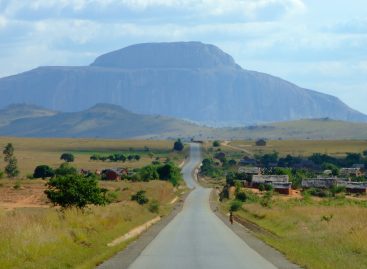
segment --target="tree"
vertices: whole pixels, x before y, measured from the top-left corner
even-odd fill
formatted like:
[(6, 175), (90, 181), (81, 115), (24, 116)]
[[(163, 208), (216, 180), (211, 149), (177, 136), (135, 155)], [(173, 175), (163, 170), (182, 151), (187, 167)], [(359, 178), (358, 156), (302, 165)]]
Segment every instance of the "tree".
[(44, 179), (49, 177), (53, 177), (55, 174), (54, 170), (50, 167), (47, 165), (40, 165), (36, 167), (33, 174), (33, 178), (40, 178)]
[(363, 156), (366, 157), (367, 157), (367, 150), (364, 150), (363, 152)]
[(157, 168), (157, 171), (161, 180), (166, 180), (170, 182), (175, 186), (177, 186), (182, 179), (182, 177), (180, 169), (174, 164), (170, 162), (171, 163), (167, 163)]
[(145, 193), (147, 193), (143, 190), (138, 191), (136, 194), (135, 194), (131, 196), (131, 200), (134, 201), (136, 201), (138, 204), (143, 205), (149, 202), (149, 200), (146, 196)]
[(157, 171), (157, 167), (154, 165), (149, 165), (140, 169), (139, 173), (140, 175), (141, 180), (144, 181), (155, 180), (159, 178), (159, 175)]
[(63, 153), (60, 158), (60, 159), (65, 161), (66, 162), (73, 162), (74, 160), (74, 155), (70, 153)]
[(76, 168), (71, 165), (68, 163), (62, 163), (59, 168), (55, 169), (55, 174), (59, 176), (72, 175), (76, 175), (78, 173)]
[(13, 178), (19, 175), (19, 171), (17, 165), (17, 159), (13, 156), (14, 154), (14, 148), (12, 144), (10, 143), (8, 143), (5, 147), (3, 151), (4, 157), (4, 161), (8, 163), (7, 164), (5, 168), (5, 172), (9, 178)]
[(64, 208), (76, 207), (81, 209), (85, 207), (90, 204), (97, 205), (106, 205), (109, 201), (106, 197), (106, 190), (98, 187), (98, 182), (97, 178), (93, 176), (73, 175), (67, 175), (65, 176), (56, 176), (55, 178), (51, 178), (47, 185), (47, 190), (44, 191), (50, 201), (55, 205), (58, 205)]
[(176, 140), (178, 141), (175, 141), (173, 149), (176, 151), (182, 151), (184, 148), (184, 146), (180, 139)]
[(212, 142), (214, 143), (212, 144), (214, 148), (215, 147), (219, 147), (220, 146), (220, 142), (216, 140)]

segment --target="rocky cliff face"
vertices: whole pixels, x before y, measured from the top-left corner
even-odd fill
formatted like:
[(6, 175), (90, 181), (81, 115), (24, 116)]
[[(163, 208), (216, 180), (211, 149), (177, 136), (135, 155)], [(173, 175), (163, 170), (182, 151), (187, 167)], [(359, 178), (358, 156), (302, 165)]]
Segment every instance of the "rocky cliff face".
[(12, 103), (28, 103), (40, 105), (51, 109), (65, 111), (78, 111), (102, 102), (120, 105), (127, 109), (138, 113), (167, 115), (204, 123), (233, 125), (292, 120), (307, 118), (328, 118), (352, 121), (367, 121), (367, 116), (350, 108), (335, 97), (304, 89), (278, 78), (266, 74), (245, 70), (238, 66), (230, 56), (214, 46), (195, 42), (179, 42), (175, 43), (164, 43), (142, 44), (132, 46), (100, 56), (88, 67), (42, 67), (17, 75), (0, 79), (0, 108)]

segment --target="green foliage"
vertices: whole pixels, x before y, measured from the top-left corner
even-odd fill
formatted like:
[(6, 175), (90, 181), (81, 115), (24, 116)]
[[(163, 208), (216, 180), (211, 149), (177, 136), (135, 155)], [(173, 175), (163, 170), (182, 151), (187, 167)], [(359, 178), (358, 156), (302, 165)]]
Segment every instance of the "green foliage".
[(214, 146), (212, 147), (219, 147), (220, 146), (220, 142), (218, 140), (214, 140), (216, 141), (213, 141), (212, 145)]
[(247, 196), (245, 192), (238, 192), (236, 195), (236, 199), (242, 202), (245, 202), (247, 200)]
[(62, 163), (59, 168), (55, 169), (55, 175), (61, 176), (70, 175), (76, 175), (77, 173), (77, 169), (68, 163)]
[(174, 185), (172, 186), (177, 186), (182, 179), (181, 171), (179, 167), (177, 167), (174, 163), (170, 162), (156, 168), (161, 180), (166, 180), (172, 183)]
[(265, 154), (261, 156), (256, 156), (256, 157), (260, 162), (263, 166), (267, 167), (272, 163), (277, 163), (278, 161), (278, 153), (276, 152), (272, 152), (274, 153)]
[(333, 186), (330, 188), (330, 192), (333, 197), (337, 196), (335, 195), (341, 193), (346, 191), (346, 188), (343, 186)]
[(261, 183), (260, 185), (259, 183), (258, 189), (261, 191), (265, 191), (265, 184)]
[(217, 178), (223, 175), (223, 171), (218, 167), (217, 167), (212, 159), (209, 159), (207, 158), (203, 160), (200, 172), (201, 172), (201, 175), (210, 177), (215, 178)]
[(242, 185), (240, 181), (239, 180), (235, 180), (234, 182), (235, 190), (235, 194), (239, 193), (241, 190)]
[(147, 165), (139, 170), (140, 177), (142, 181), (146, 181), (159, 179), (159, 175), (157, 171), (157, 166), (153, 165)]
[(0, 171), (0, 179), (2, 179), (4, 175), (4, 173), (1, 169)]
[(3, 151), (4, 157), (4, 161), (8, 163), (7, 164), (5, 168), (5, 172), (9, 178), (13, 178), (19, 175), (19, 171), (17, 165), (17, 160), (14, 156), (14, 148), (12, 144), (13, 143), (8, 143), (5, 147)]
[(63, 153), (60, 157), (60, 159), (65, 161), (66, 162), (73, 162), (74, 160), (75, 159), (73, 154), (71, 153)]
[(241, 209), (242, 208), (242, 204), (243, 204), (241, 201), (237, 200), (233, 200), (230, 205), (230, 212), (235, 212)]
[(18, 180), (17, 180), (13, 187), (16, 191), (17, 190), (21, 188), (21, 182)]
[(158, 201), (157, 200), (153, 200), (149, 203), (149, 207), (148, 208), (151, 213), (159, 214), (157, 213), (159, 213), (160, 205)]
[(272, 191), (273, 190), (273, 186), (270, 184), (265, 184), (264, 187), (266, 191)]
[(334, 165), (336, 164), (328, 163), (323, 163), (322, 165), (322, 169), (326, 170), (330, 170), (332, 171), (332, 175), (335, 176), (339, 175), (339, 170), (338, 166)]
[(52, 168), (47, 165), (40, 165), (36, 167), (33, 174), (33, 178), (40, 178), (44, 179), (48, 177), (52, 177), (56, 174), (55, 173)]
[(182, 151), (184, 148), (184, 146), (180, 139), (178, 139), (178, 140), (174, 142), (173, 150), (178, 151)]
[(363, 152), (363, 156), (366, 157), (367, 157), (367, 150), (364, 150)]
[(139, 191), (135, 194), (131, 196), (131, 200), (134, 201), (136, 201), (138, 204), (143, 205), (149, 202), (149, 200), (146, 196), (146, 192), (143, 190), (141, 190)]
[(272, 199), (273, 193), (272, 191), (267, 191), (263, 196), (260, 201), (261, 206), (265, 207), (269, 207), (270, 208), (272, 203)]
[(48, 188), (45, 192), (48, 198), (53, 204), (61, 206), (63, 208), (68, 208), (72, 207), (83, 208), (90, 204), (99, 205), (104, 205), (108, 203), (108, 199), (107, 199), (105, 194), (105, 190), (98, 187), (98, 182), (96, 177), (88, 177), (81, 175), (68, 175), (64, 176), (56, 176), (55, 178), (51, 178), (47, 184), (46, 184)]
[(14, 156), (11, 157), (7, 159), (8, 163), (5, 168), (5, 172), (9, 178), (13, 178), (19, 175), (19, 171), (17, 165), (17, 160)]
[(237, 164), (236, 160), (232, 159), (228, 161), (228, 165), (231, 166), (235, 166)]

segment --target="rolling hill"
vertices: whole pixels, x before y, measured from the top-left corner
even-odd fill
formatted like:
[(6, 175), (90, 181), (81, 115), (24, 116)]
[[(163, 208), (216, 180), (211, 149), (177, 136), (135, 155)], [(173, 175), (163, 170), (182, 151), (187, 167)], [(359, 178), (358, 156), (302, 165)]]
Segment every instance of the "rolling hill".
[(237, 65), (233, 58), (215, 46), (198, 42), (173, 42), (171, 43), (150, 43), (134, 45), (99, 56), (90, 66), (69, 67), (65, 66), (41, 67), (16, 75), (0, 79), (0, 108), (15, 103), (29, 103), (60, 111), (71, 112), (84, 110), (98, 103), (107, 103), (119, 105), (135, 113), (168, 116), (216, 126), (241, 126), (274, 122), (327, 117), (338, 120), (367, 122), (367, 116), (352, 109), (335, 97), (299, 87), (291, 83), (264, 73), (246, 70)]
[(179, 137), (186, 139), (194, 138), (203, 140), (212, 139), (255, 139), (259, 138), (276, 139), (367, 139), (367, 124), (332, 120), (327, 118), (319, 119), (310, 119), (275, 123), (264, 125), (257, 125), (239, 128), (212, 128), (169, 117), (156, 115), (145, 115), (133, 113), (117, 105), (103, 104), (97, 104), (89, 109), (77, 112), (56, 112), (38, 107), (27, 105), (14, 105), (0, 111), (0, 119), (4, 123), (0, 128), (0, 136), (36, 137), (64, 137), (87, 138), (111, 138), (118, 139), (122, 138), (157, 139), (175, 139)]

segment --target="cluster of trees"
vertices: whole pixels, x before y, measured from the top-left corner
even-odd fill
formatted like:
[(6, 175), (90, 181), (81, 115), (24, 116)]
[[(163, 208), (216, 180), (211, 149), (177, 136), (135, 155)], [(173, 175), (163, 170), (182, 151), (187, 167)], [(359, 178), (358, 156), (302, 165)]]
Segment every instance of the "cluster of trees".
[(173, 150), (176, 151), (182, 151), (184, 149), (184, 145), (181, 140), (182, 139), (177, 139), (174, 143)]
[(152, 164), (139, 169), (136, 175), (136, 179), (135, 180), (143, 181), (158, 180), (158, 179), (167, 181), (171, 182), (174, 186), (176, 186), (182, 181), (182, 177), (180, 168), (172, 162), (168, 162), (164, 164), (155, 164), (157, 165)]
[(137, 161), (141, 159), (141, 156), (136, 154), (135, 155), (131, 155), (125, 156), (125, 155), (121, 153), (117, 153), (107, 156), (103, 155), (93, 154), (90, 158), (90, 160), (97, 161), (101, 161), (120, 162), (125, 162), (126, 160), (131, 161), (135, 160)]
[(41, 179), (51, 178), (57, 176), (74, 175), (78, 174), (78, 172), (76, 168), (67, 162), (61, 164), (58, 168), (54, 169), (51, 167), (47, 165), (40, 165), (36, 167), (33, 174), (33, 178), (43, 178)]

